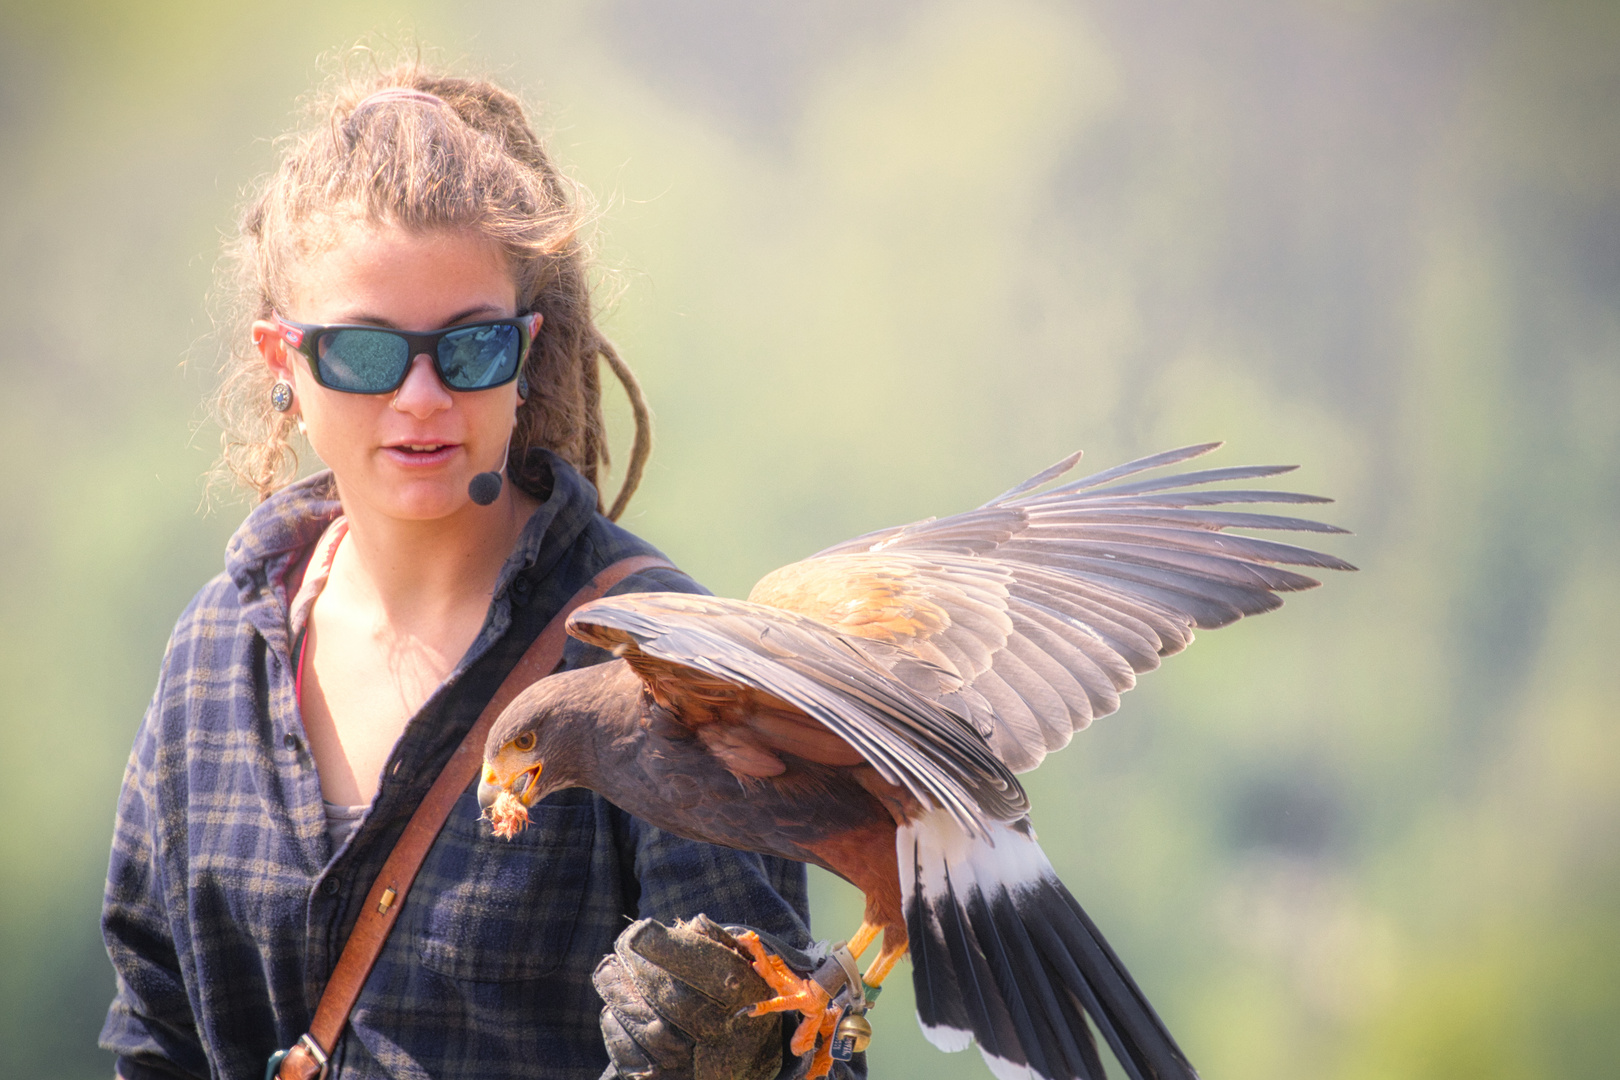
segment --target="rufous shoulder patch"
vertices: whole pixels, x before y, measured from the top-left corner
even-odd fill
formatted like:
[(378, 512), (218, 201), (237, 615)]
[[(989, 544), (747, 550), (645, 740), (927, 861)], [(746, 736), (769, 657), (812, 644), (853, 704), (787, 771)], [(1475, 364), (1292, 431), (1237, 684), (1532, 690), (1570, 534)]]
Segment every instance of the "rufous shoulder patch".
[(929, 598), (914, 569), (901, 560), (883, 560), (864, 553), (857, 556), (831, 556), (798, 562), (774, 571), (758, 582), (748, 600), (795, 612), (845, 634), (902, 646), (911, 642), (927, 640), (952, 625), (949, 612)]

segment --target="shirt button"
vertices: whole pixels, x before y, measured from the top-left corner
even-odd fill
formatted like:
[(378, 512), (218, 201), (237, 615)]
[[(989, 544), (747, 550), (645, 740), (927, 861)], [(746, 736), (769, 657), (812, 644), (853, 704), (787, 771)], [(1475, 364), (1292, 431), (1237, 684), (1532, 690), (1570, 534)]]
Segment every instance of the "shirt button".
[(527, 606), (531, 598), (532, 586), (527, 576), (520, 574), (511, 583), (510, 590), (512, 602), (518, 606)]
[(299, 749), (300, 743), (296, 734), (289, 732), (284, 735), (283, 744), (286, 750), (296, 753)]
[(323, 883), (321, 887), (323, 892), (329, 896), (335, 896), (341, 889), (341, 883), (336, 877), (328, 877)]

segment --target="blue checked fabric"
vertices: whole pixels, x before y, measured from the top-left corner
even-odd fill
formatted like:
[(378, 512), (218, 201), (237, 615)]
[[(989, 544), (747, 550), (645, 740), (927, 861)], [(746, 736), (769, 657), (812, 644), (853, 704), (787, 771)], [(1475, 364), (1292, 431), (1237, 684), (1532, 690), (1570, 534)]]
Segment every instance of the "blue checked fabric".
[[(179, 620), (167, 649), (154, 698), (137, 734), (120, 799), (103, 912), (104, 934), (118, 987), (100, 1038), (127, 1080), (179, 1077), (261, 1080), (268, 1055), (302, 1035), (371, 882), (421, 797), (505, 674), (558, 608), (602, 566), (654, 549), (596, 513), (596, 490), (560, 459), (541, 451), (527, 463), (544, 499), (503, 570), (483, 629), (457, 669), (410, 721), (384, 773), (379, 794), (354, 836), (336, 853), (330, 847), (317, 776), (301, 725), (289, 652), (287, 575), (339, 510), (328, 473), (294, 484), (255, 509), (226, 548), (226, 571), (203, 588)], [(667, 921), (704, 912), (718, 921), (757, 925), (802, 945), (809, 935), (804, 867), (680, 839), (648, 826), (582, 789), (558, 793), (534, 809), (532, 826), (511, 843), (492, 838), (469, 787), (430, 853), (332, 1058), (335, 1077), (494, 1080), (541, 1077), (597, 1080), (606, 1065), (590, 973), (628, 921), (645, 915)], [(615, 591), (698, 590), (683, 574), (657, 570), (627, 578)], [(571, 639), (563, 666), (597, 663), (606, 654)]]

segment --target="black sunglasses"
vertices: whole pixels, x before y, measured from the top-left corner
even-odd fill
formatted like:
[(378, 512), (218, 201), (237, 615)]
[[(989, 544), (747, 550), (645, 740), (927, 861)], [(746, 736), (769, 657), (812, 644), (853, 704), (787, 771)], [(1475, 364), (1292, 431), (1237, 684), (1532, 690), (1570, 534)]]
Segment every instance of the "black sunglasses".
[(431, 357), (440, 380), (452, 391), (476, 391), (503, 385), (516, 378), (540, 321), (538, 313), (511, 318), (470, 323), (426, 333), (400, 332), (372, 326), (302, 324), (275, 316), (284, 341), (309, 359), (315, 378), (322, 387), (347, 393), (378, 394), (393, 392), (403, 384), (414, 356), (425, 354)]

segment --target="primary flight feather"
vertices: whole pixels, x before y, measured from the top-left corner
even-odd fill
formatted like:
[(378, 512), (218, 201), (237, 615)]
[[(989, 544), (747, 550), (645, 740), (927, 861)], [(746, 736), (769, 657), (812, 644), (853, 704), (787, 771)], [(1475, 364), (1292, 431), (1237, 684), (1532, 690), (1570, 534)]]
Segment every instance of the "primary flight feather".
[[(1292, 466), (1218, 468), (1126, 481), (1215, 450), (1213, 443), (1173, 450), (1048, 488), (1080, 459), (1077, 453), (975, 510), (864, 535), (766, 575), (745, 601), (674, 593), (623, 594), (583, 606), (569, 619), (569, 633), (616, 652), (618, 661), (542, 679), (513, 701), (489, 734), (479, 800), (509, 833), (535, 801), (562, 787), (587, 786), (634, 815), (682, 836), (817, 864), (853, 882), (866, 896), (865, 920), (850, 944), (858, 956), (882, 933), (884, 942), (865, 979), (873, 987), (910, 951), (920, 1024), (936, 1046), (955, 1051), (975, 1040), (997, 1077), (1105, 1080), (1093, 1026), (1134, 1080), (1183, 1080), (1197, 1075), (1114, 953), (1051, 868), (1028, 825), (1028, 800), (1016, 777), (1120, 704), (1120, 694), (1202, 630), (1280, 606), (1280, 593), (1317, 587), (1319, 581), (1287, 566), (1351, 571), (1344, 560), (1293, 545), (1226, 530), (1345, 531), (1307, 519), (1216, 507), (1329, 501), (1297, 493), (1211, 485), (1276, 476)], [(780, 1004), (806, 1010), (794, 1050), (802, 1054), (828, 1025), (804, 1002), (813, 990), (779, 979)], [(812, 1076), (831, 1066), (824, 1037)]]

